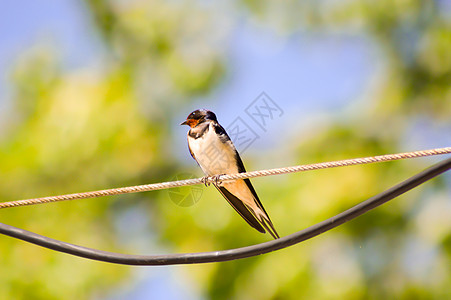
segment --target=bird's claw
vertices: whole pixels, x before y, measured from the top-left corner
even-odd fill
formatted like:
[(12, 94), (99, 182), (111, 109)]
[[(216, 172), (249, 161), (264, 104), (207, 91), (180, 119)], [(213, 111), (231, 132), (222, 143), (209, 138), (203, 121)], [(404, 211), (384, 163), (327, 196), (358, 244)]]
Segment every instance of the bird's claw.
[(201, 180), (202, 182), (206, 187), (210, 186), (210, 184), (209, 177), (207, 176), (203, 176)]
[(212, 176), (212, 180), (213, 180), (215, 185), (218, 186), (219, 186), (223, 183), (222, 182), (220, 179), (221, 175), (222, 176), (226, 174), (220, 174)]
[(222, 181), (220, 179), (221, 176), (226, 174), (217, 174), (219, 175), (207, 176), (203, 176), (201, 180), (203, 184), (207, 187), (212, 183), (217, 186), (221, 185), (222, 183)]

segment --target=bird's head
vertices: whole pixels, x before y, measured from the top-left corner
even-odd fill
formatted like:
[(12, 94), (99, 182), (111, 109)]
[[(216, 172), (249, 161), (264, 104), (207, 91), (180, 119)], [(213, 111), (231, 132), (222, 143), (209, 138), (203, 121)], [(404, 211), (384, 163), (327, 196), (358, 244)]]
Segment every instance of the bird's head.
[(187, 125), (191, 127), (192, 128), (196, 126), (201, 123), (205, 122), (207, 120), (217, 121), (216, 116), (213, 112), (205, 109), (194, 110), (191, 114), (189, 114), (186, 120), (179, 125)]

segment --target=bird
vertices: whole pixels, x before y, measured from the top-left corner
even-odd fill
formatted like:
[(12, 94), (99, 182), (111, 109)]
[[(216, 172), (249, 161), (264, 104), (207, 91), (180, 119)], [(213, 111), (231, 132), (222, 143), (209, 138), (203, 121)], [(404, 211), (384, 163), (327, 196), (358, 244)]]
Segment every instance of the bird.
[(274, 239), (280, 238), (269, 216), (265, 210), (253, 186), (248, 178), (231, 181), (222, 183), (217, 180), (220, 175), (246, 172), (244, 165), (238, 152), (232, 141), (223, 127), (218, 123), (216, 115), (212, 111), (205, 109), (198, 109), (189, 114), (185, 121), (179, 125), (188, 125), (190, 129), (187, 134), (188, 148), (191, 155), (200, 167), (207, 177), (217, 177), (213, 184), (220, 193), (247, 223), (261, 233), (269, 232)]

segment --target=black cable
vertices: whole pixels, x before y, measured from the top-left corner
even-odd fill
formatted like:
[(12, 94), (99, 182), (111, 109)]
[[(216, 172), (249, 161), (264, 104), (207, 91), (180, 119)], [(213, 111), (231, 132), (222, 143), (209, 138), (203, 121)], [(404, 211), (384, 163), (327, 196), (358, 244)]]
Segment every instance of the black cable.
[(431, 179), (451, 169), (451, 158), (439, 163), (417, 174), (395, 186), (349, 209), (335, 216), (310, 227), (279, 239), (255, 245), (235, 249), (198, 253), (191, 253), (160, 255), (131, 255), (108, 252), (84, 247), (56, 240), (4, 224), (0, 223), (0, 233), (15, 238), (57, 251), (66, 253), (90, 259), (119, 264), (130, 265), (163, 265), (186, 264), (204, 263), (226, 261), (259, 255), (284, 248), (301, 242), (316, 236), (355, 218), (372, 209), (406, 192)]

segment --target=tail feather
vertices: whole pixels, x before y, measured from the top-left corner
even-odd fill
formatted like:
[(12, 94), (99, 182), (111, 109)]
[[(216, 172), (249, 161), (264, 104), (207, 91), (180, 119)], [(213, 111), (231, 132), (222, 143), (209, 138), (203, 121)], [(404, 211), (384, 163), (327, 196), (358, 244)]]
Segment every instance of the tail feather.
[(274, 239), (276, 239), (280, 238), (280, 237), (275, 228), (267, 213), (263, 211), (254, 212), (253, 208), (249, 210), (256, 216), (262, 226), (269, 232)]
[(273, 225), (273, 224), (269, 218), (269, 216), (264, 216), (262, 220), (261, 218), (261, 223), (265, 229), (269, 232), (274, 239), (276, 239), (280, 238), (279, 234), (278, 234)]
[(260, 232), (265, 234), (265, 229), (263, 228), (261, 223), (258, 218), (252, 210), (239, 199), (232, 194), (226, 189), (223, 187), (218, 186), (214, 184), (214, 185), (223, 196), (229, 203), (240, 215), (248, 224)]

